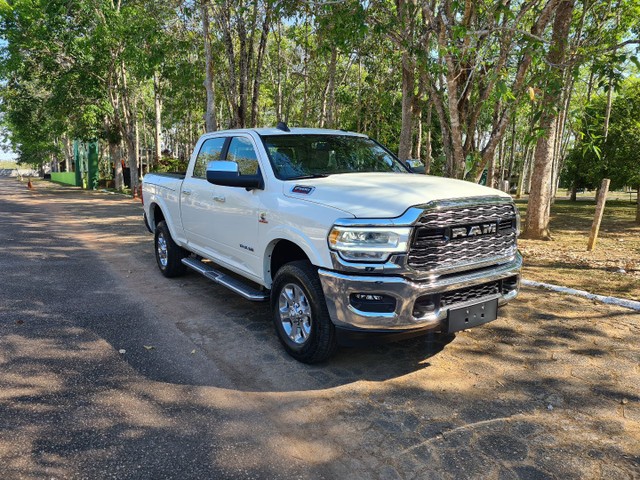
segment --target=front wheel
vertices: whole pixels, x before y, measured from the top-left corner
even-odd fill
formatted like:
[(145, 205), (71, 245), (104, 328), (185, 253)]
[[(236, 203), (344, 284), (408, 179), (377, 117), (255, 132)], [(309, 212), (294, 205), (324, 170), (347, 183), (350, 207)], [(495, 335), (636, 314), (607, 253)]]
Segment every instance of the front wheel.
[(188, 256), (189, 252), (177, 245), (174, 241), (165, 222), (161, 220), (156, 227), (154, 241), (156, 261), (161, 272), (164, 276), (169, 278), (183, 275), (186, 271), (187, 267), (182, 263), (182, 259)]
[(326, 360), (335, 352), (337, 345), (335, 328), (329, 316), (324, 295), (316, 269), (307, 261), (296, 261), (283, 266), (277, 273), (272, 286), (271, 295), (271, 301), (274, 325), (279, 338), (286, 350), (291, 356), (304, 363), (316, 363)]

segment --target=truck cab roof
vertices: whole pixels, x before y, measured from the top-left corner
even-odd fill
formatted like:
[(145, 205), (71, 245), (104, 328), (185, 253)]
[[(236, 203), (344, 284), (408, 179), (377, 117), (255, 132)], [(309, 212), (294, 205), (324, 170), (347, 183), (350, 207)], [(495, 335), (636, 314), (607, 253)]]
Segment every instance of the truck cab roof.
[(367, 135), (359, 133), (341, 130), (314, 128), (302, 128), (292, 127), (287, 131), (272, 127), (266, 128), (254, 128), (236, 129), (222, 130), (209, 133), (216, 133), (233, 134), (254, 132), (261, 136), (282, 135), (331, 135), (354, 136), (367, 138)]

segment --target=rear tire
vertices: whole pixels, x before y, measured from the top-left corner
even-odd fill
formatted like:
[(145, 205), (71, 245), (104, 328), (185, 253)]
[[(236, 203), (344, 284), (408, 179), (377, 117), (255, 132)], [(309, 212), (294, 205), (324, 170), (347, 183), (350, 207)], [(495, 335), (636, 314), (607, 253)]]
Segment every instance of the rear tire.
[(156, 227), (154, 241), (156, 261), (161, 273), (168, 278), (176, 277), (185, 274), (187, 267), (180, 261), (189, 255), (188, 251), (178, 246), (174, 241), (170, 233), (165, 221), (160, 221)]
[(271, 303), (273, 315), (273, 320), (276, 332), (287, 353), (301, 362), (310, 364), (321, 362), (332, 356), (337, 347), (337, 339), (335, 329), (328, 312), (324, 295), (316, 269), (310, 262), (303, 260), (289, 263), (280, 268), (275, 277), (271, 291)]

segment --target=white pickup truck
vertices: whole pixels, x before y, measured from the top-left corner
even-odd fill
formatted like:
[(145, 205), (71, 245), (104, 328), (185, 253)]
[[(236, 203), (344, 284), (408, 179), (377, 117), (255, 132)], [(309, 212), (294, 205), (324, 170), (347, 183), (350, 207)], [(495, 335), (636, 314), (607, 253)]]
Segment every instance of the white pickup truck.
[(431, 331), (450, 333), (495, 320), (498, 308), (518, 295), (522, 259), (516, 247), (520, 217), (510, 197), (502, 192), (468, 182), (414, 174), (387, 150), (366, 135), (334, 130), (293, 128), (279, 123), (278, 128), (230, 130), (205, 134), (199, 139), (185, 174), (147, 174), (143, 181), (144, 221), (155, 237), (155, 252), (159, 270), (167, 277), (179, 276), (189, 267), (252, 301), (270, 301), (276, 332), (288, 353), (307, 364), (327, 359), (340, 343), (382, 336), (391, 340)]

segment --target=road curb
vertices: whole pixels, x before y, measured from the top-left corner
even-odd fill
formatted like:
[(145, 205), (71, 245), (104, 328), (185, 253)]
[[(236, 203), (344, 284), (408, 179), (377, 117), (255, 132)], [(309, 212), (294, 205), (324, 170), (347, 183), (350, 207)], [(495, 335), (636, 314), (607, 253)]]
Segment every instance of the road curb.
[(555, 292), (578, 296), (608, 304), (619, 306), (637, 311), (640, 311), (640, 302), (631, 300), (608, 296), (593, 294), (583, 290), (579, 290), (566, 287), (523, 279), (521, 282), (522, 285), (527, 286), (546, 289)]

